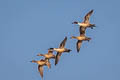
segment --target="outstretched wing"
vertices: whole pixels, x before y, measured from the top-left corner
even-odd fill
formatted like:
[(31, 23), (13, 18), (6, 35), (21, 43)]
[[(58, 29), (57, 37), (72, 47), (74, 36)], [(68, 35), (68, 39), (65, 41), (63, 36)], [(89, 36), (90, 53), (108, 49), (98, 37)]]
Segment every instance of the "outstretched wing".
[(85, 32), (86, 28), (84, 27), (80, 27), (79, 29), (80, 35), (85, 35)]
[(93, 10), (92, 10), (88, 12), (84, 18), (84, 23), (89, 23), (89, 18), (93, 12)]
[(57, 53), (55, 60), (55, 66), (57, 64), (59, 60), (62, 53)]
[(42, 78), (43, 78), (43, 66), (38, 65), (38, 71), (39, 71)]
[(46, 63), (46, 64), (50, 70), (51, 67), (51, 63), (50, 65), (49, 59)]
[(67, 37), (64, 38), (64, 39), (60, 44), (59, 48), (64, 48), (66, 41), (67, 41)]
[(78, 53), (80, 50), (80, 49), (82, 42), (81, 40), (78, 40), (76, 45), (77, 51)]

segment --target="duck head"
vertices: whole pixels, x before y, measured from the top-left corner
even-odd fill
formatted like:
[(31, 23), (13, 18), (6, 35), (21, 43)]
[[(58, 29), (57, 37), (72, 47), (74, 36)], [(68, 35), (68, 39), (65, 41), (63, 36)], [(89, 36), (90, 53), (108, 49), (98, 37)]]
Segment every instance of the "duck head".
[(43, 54), (37, 54), (37, 56), (43, 56)]
[(69, 38), (71, 39), (75, 39), (77, 37), (73, 36), (71, 37)]
[(79, 22), (75, 21), (71, 24), (79, 24), (77, 23)]
[(54, 50), (54, 48), (50, 48), (47, 50), (52, 51)]
[(36, 62), (37, 61), (33, 60), (29, 62), (36, 63)]

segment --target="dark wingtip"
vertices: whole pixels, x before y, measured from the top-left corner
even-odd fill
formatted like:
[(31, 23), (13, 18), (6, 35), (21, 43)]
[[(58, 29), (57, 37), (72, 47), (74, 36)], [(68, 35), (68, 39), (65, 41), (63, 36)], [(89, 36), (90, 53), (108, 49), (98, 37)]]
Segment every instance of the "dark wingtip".
[(55, 67), (57, 64), (58, 63), (55, 63)]
[(55, 66), (56, 66), (58, 62), (57, 61), (56, 56), (55, 58)]
[(55, 65), (56, 67), (57, 63), (55, 60)]
[(68, 52), (69, 52), (73, 50), (69, 49)]
[(77, 53), (79, 53), (79, 51), (81, 50), (77, 49)]

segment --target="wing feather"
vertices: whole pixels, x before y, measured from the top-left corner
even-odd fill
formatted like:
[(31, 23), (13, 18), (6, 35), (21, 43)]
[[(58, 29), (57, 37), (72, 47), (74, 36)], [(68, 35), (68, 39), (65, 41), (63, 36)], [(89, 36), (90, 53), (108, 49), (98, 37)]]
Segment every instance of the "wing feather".
[(89, 23), (89, 19), (91, 15), (93, 12), (93, 10), (92, 10), (88, 12), (84, 18), (84, 23)]
[(43, 66), (38, 65), (38, 71), (39, 71), (42, 78), (43, 78)]
[(55, 60), (55, 65), (59, 63), (58, 62), (62, 53), (57, 53)]
[(67, 41), (67, 37), (64, 38), (64, 39), (60, 44), (59, 48), (64, 48), (66, 41)]
[(76, 45), (77, 51), (78, 53), (80, 50), (80, 49), (82, 42), (81, 40), (78, 40)]
[(80, 27), (79, 29), (80, 35), (85, 35), (86, 28), (84, 27)]

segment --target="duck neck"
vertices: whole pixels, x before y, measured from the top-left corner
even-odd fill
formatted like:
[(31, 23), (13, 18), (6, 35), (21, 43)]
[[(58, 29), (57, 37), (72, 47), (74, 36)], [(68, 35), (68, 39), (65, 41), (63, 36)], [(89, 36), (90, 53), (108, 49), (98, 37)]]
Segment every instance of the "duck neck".
[(70, 37), (73, 39), (76, 39), (76, 37), (74, 36)]

